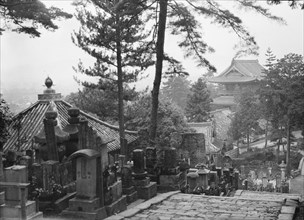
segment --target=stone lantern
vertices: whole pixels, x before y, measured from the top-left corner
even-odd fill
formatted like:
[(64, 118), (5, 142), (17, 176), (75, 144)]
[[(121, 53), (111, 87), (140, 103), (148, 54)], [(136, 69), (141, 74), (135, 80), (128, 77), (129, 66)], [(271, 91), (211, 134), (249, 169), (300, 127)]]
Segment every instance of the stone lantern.
[(198, 172), (189, 172), (187, 175), (187, 183), (189, 186), (189, 193), (192, 193), (195, 188), (197, 185), (199, 176)]

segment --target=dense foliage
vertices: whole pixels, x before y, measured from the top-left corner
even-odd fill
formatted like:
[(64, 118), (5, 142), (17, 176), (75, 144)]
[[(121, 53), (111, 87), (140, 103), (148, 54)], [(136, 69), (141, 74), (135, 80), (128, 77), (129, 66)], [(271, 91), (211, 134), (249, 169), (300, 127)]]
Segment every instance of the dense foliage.
[[(183, 114), (178, 107), (166, 100), (160, 100), (160, 105), (158, 109), (159, 126), (157, 130), (157, 137), (153, 144), (161, 149), (164, 147), (168, 147), (171, 145), (171, 141), (172, 135), (176, 132), (184, 132), (188, 130), (185, 118)], [(131, 103), (127, 106), (126, 113), (126, 128), (130, 130), (138, 130), (142, 140), (142, 144), (145, 146), (149, 146), (151, 144), (149, 141), (150, 115), (151, 103), (151, 96), (144, 94), (136, 101)]]
[[(104, 90), (96, 88), (89, 88), (85, 87), (81, 90), (77, 92), (72, 93), (65, 97), (66, 101), (71, 104), (86, 112), (91, 113), (98, 116), (101, 120), (113, 123), (113, 124), (117, 124), (118, 120), (118, 110), (117, 105), (118, 107), (117, 94), (117, 88), (115, 84), (112, 84), (111, 88), (110, 85)], [(137, 95), (137, 93), (134, 88), (129, 88), (126, 84), (124, 90), (124, 96), (123, 98), (125, 102), (134, 100)]]
[(38, 29), (42, 27), (48, 30), (53, 30), (58, 29), (58, 26), (52, 22), (56, 19), (65, 18), (70, 18), (73, 16), (65, 12), (58, 8), (54, 7), (47, 8), (40, 0), (11, 0), (7, 1), (3, 0), (0, 0), (0, 21), (1, 19), (0, 35), (4, 31), (8, 29), (20, 33), (25, 33), (30, 35), (33, 37), (39, 37), (41, 34)]
[(162, 97), (170, 101), (178, 106), (183, 110), (185, 109), (187, 103), (187, 99), (188, 95), (190, 92), (190, 82), (185, 75), (179, 75), (173, 74), (175, 75), (171, 75), (166, 79), (168, 80), (163, 83), (163, 87), (161, 90), (161, 97)]
[(2, 151), (3, 146), (9, 137), (9, 134), (8, 127), (12, 119), (12, 115), (7, 104), (4, 99), (3, 100), (0, 96), (0, 151)]
[(249, 146), (251, 136), (258, 132), (259, 126), (258, 120), (261, 118), (261, 114), (260, 107), (258, 100), (258, 96), (257, 95), (256, 96), (254, 91), (248, 90), (240, 95), (240, 96), (237, 100), (237, 105), (235, 113), (233, 116), (231, 125), (230, 126), (229, 133), (230, 137), (238, 143), (241, 138), (245, 138), (248, 146)]
[(289, 53), (282, 58), (277, 60), (277, 62), (270, 65), (266, 73), (260, 93), (260, 98), (270, 116), (273, 127), (278, 131), (284, 131), (287, 139), (287, 165), (290, 166), (290, 150), (291, 132), (294, 126), (304, 129), (304, 120), (303, 122), (304, 112), (304, 63), (303, 56), (301, 55)]
[(191, 87), (190, 91), (191, 91), (188, 97), (187, 104), (185, 112), (189, 122), (203, 122), (207, 121), (210, 117), (209, 114), (211, 109), (210, 104), (211, 102), (210, 93), (207, 87), (206, 81), (202, 78), (199, 78)]

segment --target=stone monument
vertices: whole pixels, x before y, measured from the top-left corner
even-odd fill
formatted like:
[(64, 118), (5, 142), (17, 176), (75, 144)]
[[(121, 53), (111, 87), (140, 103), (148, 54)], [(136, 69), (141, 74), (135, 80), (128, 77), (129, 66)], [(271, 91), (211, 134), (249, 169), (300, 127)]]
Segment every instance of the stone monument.
[(27, 170), (26, 166), (22, 165), (13, 165), (13, 166), (5, 168), (4, 173), (4, 177), (5, 181), (0, 182), (0, 188), (5, 188), (5, 198), (0, 198), (0, 219), (8, 219), (12, 220), (23, 219), (42, 219), (42, 213), (36, 211), (36, 202), (28, 200), (28, 186), (29, 186), (27, 174)]
[(134, 162), (132, 177), (133, 175), (133, 184), (135, 187), (137, 191), (138, 198), (147, 200), (153, 197), (157, 194), (157, 186), (156, 182), (150, 182), (150, 178), (148, 176), (147, 178), (147, 173), (145, 170), (145, 164), (144, 153), (142, 149), (135, 149), (137, 150), (133, 150), (133, 164)]
[(82, 149), (72, 154), (69, 158), (70, 160), (75, 159), (76, 161), (76, 195), (74, 199), (69, 200), (69, 208), (63, 211), (61, 215), (80, 217), (83, 219), (103, 219), (107, 217), (106, 210), (104, 203), (103, 184), (101, 172), (101, 165), (100, 156), (99, 152), (92, 149)]
[(179, 168), (177, 164), (176, 149), (174, 148), (166, 148), (164, 152), (164, 165), (161, 171), (161, 173), (159, 177), (159, 188), (171, 191), (169, 190), (177, 190), (181, 187), (180, 186), (183, 181), (182, 177), (183, 177), (182, 173)]

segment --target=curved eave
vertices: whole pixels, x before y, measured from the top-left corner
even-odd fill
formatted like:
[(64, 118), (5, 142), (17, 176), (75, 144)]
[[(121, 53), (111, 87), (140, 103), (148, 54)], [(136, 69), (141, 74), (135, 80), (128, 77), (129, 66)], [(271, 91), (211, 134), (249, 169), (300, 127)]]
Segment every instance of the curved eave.
[(76, 158), (80, 157), (91, 158), (99, 157), (100, 155), (101, 154), (97, 151), (92, 149), (82, 149), (80, 150), (79, 150), (70, 155), (68, 159), (70, 160)]
[(216, 78), (212, 78), (208, 80), (211, 83), (243, 83), (254, 82), (258, 80), (257, 78), (246, 77), (242, 78), (233, 78), (229, 77), (225, 78), (224, 77), (218, 78), (214, 77)]

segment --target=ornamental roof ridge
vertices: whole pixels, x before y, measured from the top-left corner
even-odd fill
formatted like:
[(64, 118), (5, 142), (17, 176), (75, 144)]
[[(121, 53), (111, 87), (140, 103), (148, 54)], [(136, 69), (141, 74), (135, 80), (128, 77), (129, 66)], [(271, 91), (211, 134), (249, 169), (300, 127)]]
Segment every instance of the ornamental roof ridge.
[[(243, 82), (248, 82), (257, 80), (262, 78), (263, 76), (263, 71), (264, 67), (259, 63), (257, 59), (242, 60), (232, 59), (231, 63), (228, 68), (225, 69), (222, 73), (217, 76), (208, 79), (209, 82), (218, 83), (224, 83)], [(233, 69), (237, 71), (242, 76), (238, 76), (234, 74), (230, 76), (230, 74), (229, 74)]]

